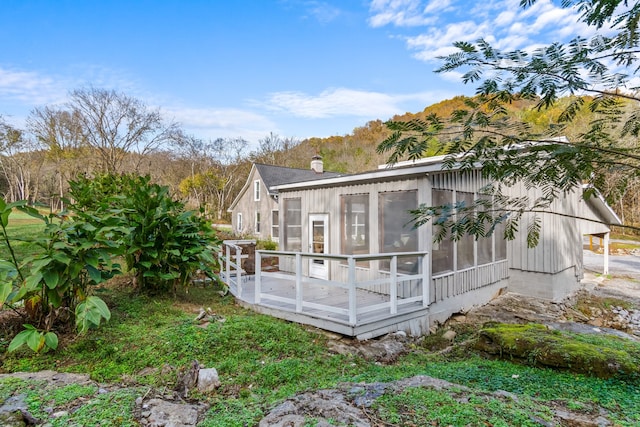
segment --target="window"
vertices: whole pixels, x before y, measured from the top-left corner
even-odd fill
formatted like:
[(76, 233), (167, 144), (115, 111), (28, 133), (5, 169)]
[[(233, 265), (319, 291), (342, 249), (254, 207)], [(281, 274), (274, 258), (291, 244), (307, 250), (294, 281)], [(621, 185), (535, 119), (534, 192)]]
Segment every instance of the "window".
[(254, 201), (260, 201), (260, 188), (261, 188), (259, 179), (258, 181), (257, 179), (255, 182), (254, 180)]
[[(466, 269), (475, 266), (474, 253), (474, 243), (475, 239), (473, 235), (466, 233), (456, 242), (457, 262), (456, 270)], [(456, 192), (456, 205), (464, 205), (464, 207), (469, 207), (474, 205), (474, 194), (466, 192)], [(462, 219), (465, 215), (473, 216), (473, 212), (467, 212), (469, 213), (464, 213), (458, 216), (458, 220)]]
[(243, 230), (242, 213), (238, 213), (237, 216), (237, 221), (236, 228), (237, 232), (242, 232)]
[[(450, 239), (450, 235), (448, 232), (441, 241), (432, 243), (433, 247), (431, 256), (432, 262), (432, 274), (436, 274), (453, 271), (453, 256), (454, 242)], [(432, 205), (435, 206), (451, 205), (453, 202), (453, 190), (446, 190), (432, 189)], [(432, 229), (435, 237), (438, 228), (436, 224), (437, 218), (432, 221)]]
[[(477, 243), (478, 251), (478, 265), (481, 265), (491, 263), (493, 260), (493, 248), (492, 250), (493, 242), (493, 236), (492, 235), (485, 237), (478, 237)], [(483, 196), (478, 196), (482, 199), (486, 200), (490, 200), (490, 196), (485, 195)], [(495, 229), (493, 234), (495, 236)]]
[[(412, 223), (412, 217), (409, 211), (417, 208), (417, 190), (406, 191), (379, 193), (379, 223), (380, 229), (379, 234), (380, 250), (383, 253), (400, 252), (408, 252), (417, 251), (418, 247), (417, 240), (418, 234)], [(417, 257), (405, 257), (398, 260), (398, 272), (411, 273), (417, 271)], [(382, 262), (381, 268), (389, 268), (388, 262)]]
[(507, 260), (507, 242), (504, 237), (505, 227), (505, 223), (504, 222), (497, 224), (493, 232), (494, 237), (495, 249), (495, 261), (503, 260)]
[(297, 198), (293, 199), (284, 199), (283, 208), (284, 206), (284, 249), (288, 251), (301, 251), (302, 247), (301, 242), (301, 199)]
[(343, 254), (364, 254), (369, 253), (369, 194), (362, 194), (360, 195), (341, 195), (341, 249)]
[(274, 209), (271, 213), (271, 236), (274, 240), (279, 238), (279, 211)]
[(260, 216), (260, 212), (256, 212), (255, 217), (255, 233), (257, 234), (261, 232)]

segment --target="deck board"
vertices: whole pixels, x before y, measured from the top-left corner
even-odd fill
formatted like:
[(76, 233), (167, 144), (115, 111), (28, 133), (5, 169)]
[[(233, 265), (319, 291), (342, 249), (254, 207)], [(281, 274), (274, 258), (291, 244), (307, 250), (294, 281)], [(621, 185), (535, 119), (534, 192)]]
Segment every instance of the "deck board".
[[(389, 307), (356, 314), (356, 325), (350, 325), (348, 313), (348, 290), (324, 285), (315, 280), (305, 281), (303, 290), (304, 302), (312, 303), (313, 308), (303, 304), (302, 312), (296, 312), (295, 295), (295, 275), (288, 280), (281, 274), (274, 278), (263, 274), (261, 281), (262, 294), (266, 293), (282, 298), (289, 298), (291, 302), (262, 298), (259, 304), (255, 304), (255, 276), (243, 276), (241, 285), (242, 294), (238, 296), (237, 287), (232, 284), (230, 291), (242, 305), (255, 311), (292, 321), (317, 327), (348, 336), (370, 338), (405, 328), (408, 324), (417, 322), (423, 325), (428, 325), (428, 316), (429, 310), (418, 301), (398, 305), (398, 312), (391, 315)], [(356, 307), (366, 307), (389, 302), (390, 296), (362, 289), (356, 289)], [(344, 314), (318, 308), (315, 304), (332, 306), (343, 310)]]

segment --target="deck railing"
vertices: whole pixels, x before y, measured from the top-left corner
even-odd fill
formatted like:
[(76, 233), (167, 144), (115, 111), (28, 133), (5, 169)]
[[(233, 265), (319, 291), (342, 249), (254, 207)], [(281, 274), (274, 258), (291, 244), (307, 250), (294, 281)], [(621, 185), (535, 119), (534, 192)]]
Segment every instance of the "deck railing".
[(218, 253), (218, 257), (221, 268), (221, 275), (223, 280), (229, 288), (235, 294), (241, 295), (242, 291), (243, 277), (246, 273), (242, 266), (242, 260), (248, 258), (248, 254), (243, 254), (243, 245), (256, 245), (256, 240), (224, 240), (222, 246), (222, 251)]
[[(291, 305), (298, 314), (309, 310), (322, 311), (346, 316), (350, 325), (355, 326), (358, 322), (358, 315), (376, 312), (394, 316), (402, 306), (411, 304), (426, 307), (430, 304), (430, 260), (426, 251), (357, 255), (338, 255), (281, 251), (257, 250), (255, 264), (256, 265), (254, 304), (260, 304), (267, 301), (274, 301)], [(347, 308), (342, 304), (326, 304), (306, 297), (305, 292), (314, 284), (346, 290), (347, 300)], [(335, 278), (331, 280), (310, 278), (302, 273), (307, 270), (305, 264), (312, 260), (321, 260), (347, 269), (346, 274), (339, 274), (328, 266)], [(295, 281), (293, 295), (276, 295), (262, 289), (262, 281), (266, 276)], [(292, 274), (274, 273), (261, 271), (262, 259), (267, 257), (294, 258)], [(358, 307), (358, 290), (381, 294), (379, 289), (388, 289), (388, 294), (384, 294), (384, 301)], [(398, 268), (398, 259), (412, 258), (416, 260), (413, 271), (408, 273), (402, 273)], [(359, 269), (375, 273), (375, 277), (364, 280), (357, 279)], [(364, 268), (359, 265), (368, 262), (377, 267), (384, 262), (390, 263), (388, 269)], [(410, 284), (414, 292), (399, 294), (398, 289), (401, 284)]]

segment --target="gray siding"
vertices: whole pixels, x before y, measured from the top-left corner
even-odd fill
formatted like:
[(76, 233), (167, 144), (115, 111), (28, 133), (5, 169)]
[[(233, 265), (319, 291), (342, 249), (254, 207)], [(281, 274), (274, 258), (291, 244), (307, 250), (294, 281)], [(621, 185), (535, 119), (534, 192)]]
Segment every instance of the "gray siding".
[[(579, 225), (579, 220), (575, 218), (581, 196), (576, 192), (572, 192), (557, 200), (551, 205), (549, 213), (528, 213), (524, 214), (514, 241), (509, 242), (510, 260), (510, 268), (531, 272), (555, 274), (570, 268), (577, 267), (581, 270), (575, 272), (580, 276), (582, 265), (582, 236)], [(535, 216), (539, 217), (541, 228), (540, 239), (538, 245), (532, 248), (527, 247), (527, 237), (528, 227), (534, 220)], [(510, 195), (527, 194), (532, 200), (541, 195), (541, 191), (534, 189), (526, 189), (521, 183), (509, 188)]]
[[(301, 198), (302, 222), (302, 252), (310, 252), (310, 245), (308, 233), (309, 221), (309, 214), (329, 214), (329, 238), (328, 247), (329, 253), (337, 254), (341, 253), (340, 222), (340, 195), (369, 194), (369, 231), (370, 253), (379, 253), (378, 196), (380, 192), (402, 191), (418, 189), (418, 180), (425, 182), (427, 178), (412, 178), (412, 179), (354, 185), (339, 186), (310, 190), (281, 192), (279, 199)], [(340, 267), (338, 263), (332, 263), (329, 273), (330, 278), (343, 273), (345, 269)], [(418, 250), (427, 250), (421, 247), (426, 247), (424, 231), (421, 230)], [(286, 271), (293, 271), (293, 266), (286, 261), (280, 267)], [(280, 214), (280, 231), (284, 230), (284, 213)], [(418, 204), (422, 203), (419, 193)]]
[[(240, 195), (237, 203), (232, 212), (232, 222), (233, 232), (245, 236), (252, 236), (261, 239), (267, 239), (272, 238), (277, 241), (278, 236), (271, 236), (272, 222), (272, 210), (278, 210), (278, 204), (276, 200), (268, 194), (268, 190), (265, 186), (256, 168), (253, 168), (247, 180), (247, 184)], [(254, 201), (254, 180), (260, 180), (260, 201)], [(260, 233), (255, 232), (255, 224), (256, 212), (260, 212)], [(238, 230), (237, 217), (237, 213), (242, 213), (243, 221), (243, 226), (241, 230)]]

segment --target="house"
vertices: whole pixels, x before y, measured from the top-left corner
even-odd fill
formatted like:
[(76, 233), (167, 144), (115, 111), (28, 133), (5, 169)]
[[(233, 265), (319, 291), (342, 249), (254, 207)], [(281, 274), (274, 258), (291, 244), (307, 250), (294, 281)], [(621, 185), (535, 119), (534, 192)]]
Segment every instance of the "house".
[(340, 176), (339, 174), (332, 172), (325, 172), (321, 156), (313, 156), (310, 169), (301, 169), (255, 163), (252, 167), (245, 184), (228, 209), (231, 214), (233, 232), (238, 235), (254, 237), (260, 239), (279, 241), (279, 212), (278, 193), (274, 190), (275, 186), (291, 183), (311, 181)]
[[(434, 244), (432, 225), (413, 228), (409, 211), (421, 205), (436, 206), (464, 201), (470, 203), (482, 196), (481, 191), (488, 183), (479, 170), (443, 170), (444, 157), (433, 157), (384, 167), (365, 173), (286, 182), (272, 185), (268, 190), (277, 197), (279, 251), (258, 251), (258, 260), (265, 256), (279, 257), (278, 275), (270, 275), (257, 269), (255, 281), (247, 283), (236, 295), (254, 309), (283, 318), (309, 324), (360, 338), (368, 338), (397, 330), (407, 330), (414, 334), (427, 333), (432, 324), (446, 320), (450, 315), (487, 302), (504, 290), (558, 301), (578, 288), (583, 275), (583, 233), (608, 236), (610, 224), (619, 224), (620, 220), (600, 196), (583, 200), (581, 187), (553, 203), (550, 213), (540, 213), (541, 233), (538, 245), (532, 249), (527, 246), (527, 223), (531, 218), (525, 214), (514, 240), (505, 241), (501, 228), (486, 238), (464, 237), (457, 241), (446, 239)], [(509, 195), (535, 197), (538, 190), (515, 184), (507, 190)], [(260, 181), (253, 174), (248, 184), (257, 186)], [(284, 289), (285, 280), (291, 281), (291, 287)]]

